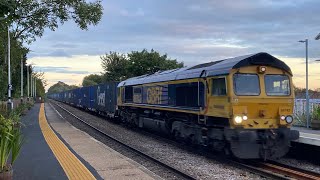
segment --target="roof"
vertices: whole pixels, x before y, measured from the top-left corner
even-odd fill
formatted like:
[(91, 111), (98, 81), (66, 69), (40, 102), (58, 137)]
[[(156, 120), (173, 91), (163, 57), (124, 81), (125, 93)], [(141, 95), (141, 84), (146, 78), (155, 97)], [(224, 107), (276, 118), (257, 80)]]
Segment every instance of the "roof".
[(259, 53), (241, 56), (211, 62), (197, 65), (189, 68), (186, 67), (178, 69), (169, 70), (148, 75), (144, 75), (136, 77), (131, 78), (124, 81), (120, 82), (118, 86), (136, 85), (150, 83), (169, 81), (177, 80), (188, 79), (203, 77), (207, 77), (220, 75), (229, 74), (230, 70), (233, 69), (247, 66), (256, 65), (264, 65), (282, 69), (286, 71), (291, 74), (291, 70), (285, 63), (271, 55), (267, 53), (263, 52)]

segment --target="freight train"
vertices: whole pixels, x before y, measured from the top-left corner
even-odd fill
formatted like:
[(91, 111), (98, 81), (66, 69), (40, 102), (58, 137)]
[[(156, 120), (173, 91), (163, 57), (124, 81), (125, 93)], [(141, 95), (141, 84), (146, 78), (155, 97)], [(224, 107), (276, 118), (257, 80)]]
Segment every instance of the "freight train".
[(294, 94), (292, 80), (292, 73), (289, 67), (282, 61), (267, 53), (257, 53), (182, 68), (158, 72), (128, 79), (119, 83), (113, 82), (87, 87), (80, 88), (55, 94), (48, 95), (49, 98), (104, 115), (127, 124), (141, 128), (145, 128), (170, 134), (175, 138), (193, 144), (206, 146), (211, 149), (228, 152), (241, 159), (275, 159), (284, 156), (289, 150), (291, 140), (299, 139), (299, 132), (290, 129), (293, 119)]

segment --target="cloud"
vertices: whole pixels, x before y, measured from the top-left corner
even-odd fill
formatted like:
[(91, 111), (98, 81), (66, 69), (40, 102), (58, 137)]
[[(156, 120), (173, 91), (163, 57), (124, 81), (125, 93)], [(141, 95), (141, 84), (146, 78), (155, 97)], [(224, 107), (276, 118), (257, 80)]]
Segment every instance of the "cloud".
[[(306, 68), (305, 63), (302, 64), (303, 61), (304, 63), (304, 59), (299, 58), (295, 58), (276, 56), (278, 58), (286, 63), (291, 69), (293, 73), (293, 82), (296, 86), (301, 87), (305, 87), (306, 81)], [(320, 75), (319, 68), (320, 70), (320, 63), (317, 64), (309, 65), (309, 88), (314, 89), (319, 88), (319, 83), (318, 78)]]
[(47, 72), (45, 73), (52, 72), (66, 74), (88, 74), (91, 72), (87, 71), (82, 71), (70, 70), (73, 68), (67, 67), (60, 67), (44, 66), (38, 66), (37, 65), (36, 70), (42, 71), (40, 72)]
[(61, 50), (56, 50), (46, 55), (46, 56), (61, 57), (72, 57), (70, 55), (63, 50), (59, 49)]
[(78, 45), (64, 42), (58, 43), (60, 42), (57, 43), (52, 45), (53, 48), (63, 48), (72, 49), (78, 47), (76, 46)]
[[(167, 53), (169, 57), (182, 61), (189, 66), (199, 63), (258, 52), (266, 52), (279, 57), (287, 57), (289, 65), (293, 61), (293, 66), (300, 66), (305, 56), (305, 45), (296, 41), (309, 38), (309, 56), (311, 60), (320, 59), (320, 41), (313, 40), (320, 30), (320, 16), (316, 16), (320, 4), (318, 0), (297, 1), (285, 0), (281, 1), (271, 0), (245, 0), (241, 1), (227, 0), (223, 1), (213, 0), (192, 1), (188, 0), (175, 1), (169, 0), (154, 1), (144, 0), (138, 0), (133, 3), (128, 0), (111, 0), (102, 2), (104, 6), (104, 14), (98, 26), (90, 26), (89, 31), (82, 31), (73, 22), (67, 22), (54, 32), (46, 31), (43, 37), (29, 47), (33, 51), (28, 58), (40, 57), (49, 61), (50, 57), (59, 57), (60, 61), (54, 61), (56, 66), (65, 66), (61, 61), (67, 61), (77, 56), (98, 57), (106, 52), (115, 51), (125, 53), (135, 50), (149, 49), (153, 48), (162, 53)], [(75, 71), (93, 71), (78, 67)], [(297, 78), (302, 72), (298, 69), (293, 71), (298, 73)], [(72, 62), (77, 66), (83, 62)], [(101, 68), (98, 62), (96, 68)], [(305, 83), (299, 81), (302, 87)], [(292, 59), (300, 59), (299, 62)]]
[(120, 10), (120, 14), (123, 16), (128, 17), (137, 17), (144, 16), (144, 11), (140, 8), (138, 9), (137, 10), (133, 12), (129, 12), (128, 10), (124, 9)]
[(49, 85), (49, 86), (54, 84), (60, 81), (70, 85), (79, 85), (77, 84), (78, 82), (79, 81), (72, 79), (51, 79), (48, 81)]
[(78, 85), (82, 83), (82, 79), (86, 76), (90, 74), (99, 74), (103, 71), (101, 67), (101, 61), (99, 56), (77, 55), (78, 56), (62, 57), (54, 57), (48, 56), (28, 58), (28, 64), (35, 64), (35, 72), (45, 72), (45, 79), (47, 79), (48, 83), (47, 89), (52, 85), (60, 81), (65, 82), (69, 84), (74, 84)]

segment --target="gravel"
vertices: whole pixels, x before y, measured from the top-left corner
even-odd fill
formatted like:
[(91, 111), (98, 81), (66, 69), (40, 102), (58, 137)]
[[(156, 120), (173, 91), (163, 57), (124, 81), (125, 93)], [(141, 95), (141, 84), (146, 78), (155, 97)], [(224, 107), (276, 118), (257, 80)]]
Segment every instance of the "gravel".
[[(88, 113), (67, 105), (60, 103), (58, 103), (68, 110), (84, 120), (89, 120), (90, 124), (91, 124), (112, 136), (125, 143), (173, 167), (189, 174), (197, 179), (261, 179), (262, 177), (257, 175), (218, 161), (209, 158), (203, 155), (186, 150), (181, 146), (168, 142), (169, 140), (162, 138), (158, 138), (154, 136), (149, 136), (145, 133), (141, 133), (111, 122), (97, 116)], [(165, 179), (180, 179), (177, 177), (172, 177), (172, 175), (162, 171), (150, 164), (150, 163), (135, 159), (122, 150), (111, 145), (106, 142), (105, 138), (94, 136), (100, 141), (113, 148), (126, 156), (133, 159), (161, 177)], [(78, 122), (73, 118), (69, 118), (68, 115), (59, 108), (56, 109), (62, 112), (60, 113), (68, 119), (75, 126), (80, 129), (84, 130), (91, 135), (93, 133), (87, 132), (89, 128), (85, 128), (86, 125)]]

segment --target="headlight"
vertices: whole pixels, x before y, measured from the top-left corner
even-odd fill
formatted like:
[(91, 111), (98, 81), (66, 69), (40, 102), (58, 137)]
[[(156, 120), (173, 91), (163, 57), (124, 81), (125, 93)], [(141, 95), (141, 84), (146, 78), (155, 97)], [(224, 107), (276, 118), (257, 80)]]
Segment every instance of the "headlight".
[(235, 116), (234, 121), (238, 124), (240, 124), (242, 121), (242, 117), (240, 116)]
[(283, 115), (279, 118), (282, 120), (285, 120), (286, 117)]
[(289, 115), (285, 117), (286, 122), (289, 124), (293, 122), (293, 117), (290, 115)]
[(245, 114), (242, 118), (243, 120), (247, 120), (248, 118)]

